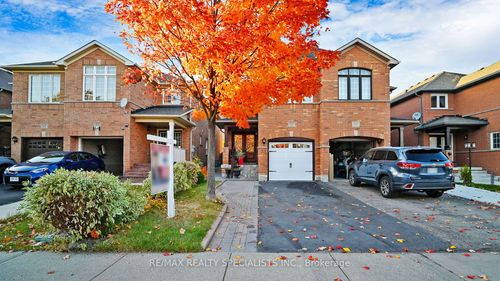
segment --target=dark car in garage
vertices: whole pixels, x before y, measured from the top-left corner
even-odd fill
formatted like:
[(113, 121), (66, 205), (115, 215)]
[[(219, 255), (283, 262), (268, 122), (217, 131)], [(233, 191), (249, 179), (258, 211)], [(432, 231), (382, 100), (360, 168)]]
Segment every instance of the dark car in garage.
[(429, 197), (440, 197), (447, 190), (454, 188), (453, 164), (446, 156), (440, 148), (422, 147), (384, 147), (371, 149), (349, 167), (349, 181), (351, 185), (356, 186), (363, 182), (378, 186), (382, 195), (387, 198), (393, 197), (397, 192), (409, 191), (413, 190), (427, 193)]
[(105, 169), (104, 161), (96, 156), (88, 152), (70, 151), (54, 151), (52, 152), (47, 152), (20, 163), (7, 168), (4, 172), (4, 181), (6, 184), (18, 186), (27, 181), (31, 184), (34, 184), (38, 179), (47, 174), (51, 173), (57, 169), (62, 168), (69, 170), (102, 171)]

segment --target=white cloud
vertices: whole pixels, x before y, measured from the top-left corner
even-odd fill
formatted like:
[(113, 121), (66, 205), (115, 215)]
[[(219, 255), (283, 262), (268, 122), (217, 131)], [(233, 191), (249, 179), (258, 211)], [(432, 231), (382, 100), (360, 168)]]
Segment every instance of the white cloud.
[(330, 6), (332, 21), (325, 23), (332, 31), (325, 33), (318, 39), (322, 48), (335, 49), (356, 37), (363, 38), (402, 62), (391, 71), (391, 84), (399, 88), (396, 92), (401, 91), (413, 84), (437, 72), (444, 71), (467, 73), (500, 60), (500, 38), (499, 34), (500, 20), (498, 13), (500, 9), (500, 2), (496, 0), (471, 0), (445, 1), (435, 0), (403, 1), (389, 0), (382, 5), (369, 7), (365, 3), (351, 4), (344, 1), (333, 1)]

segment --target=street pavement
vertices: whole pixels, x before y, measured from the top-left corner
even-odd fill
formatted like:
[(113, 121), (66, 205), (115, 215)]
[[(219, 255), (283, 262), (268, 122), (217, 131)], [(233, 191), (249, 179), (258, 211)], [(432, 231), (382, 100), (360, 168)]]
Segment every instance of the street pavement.
[(0, 206), (16, 202), (21, 201), (24, 195), (24, 192), (21, 187), (13, 187), (9, 185), (1, 184), (0, 185)]
[(348, 254), (332, 252), (312, 253), (226, 253), (220, 252), (186, 253), (167, 255), (160, 253), (142, 253), (74, 254), (43, 252), (22, 253), (18, 252), (10, 253), (0, 252), (0, 280), (16, 281), (21, 280), (165, 280), (297, 280), (305, 281), (314, 280), (381, 280), (385, 281), (398, 280), (412, 281), (433, 280), (500, 280), (499, 255), (488, 253), (475, 253), (465, 256), (461, 253), (445, 253), (423, 254), (408, 253), (400, 254), (384, 254), (352, 253)]

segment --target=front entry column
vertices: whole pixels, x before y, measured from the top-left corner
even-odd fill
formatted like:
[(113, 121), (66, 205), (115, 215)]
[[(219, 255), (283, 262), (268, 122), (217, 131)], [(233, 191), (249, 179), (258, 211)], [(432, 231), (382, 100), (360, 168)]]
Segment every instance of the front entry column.
[(404, 126), (400, 126), (399, 129), (399, 146), (402, 147), (404, 146)]

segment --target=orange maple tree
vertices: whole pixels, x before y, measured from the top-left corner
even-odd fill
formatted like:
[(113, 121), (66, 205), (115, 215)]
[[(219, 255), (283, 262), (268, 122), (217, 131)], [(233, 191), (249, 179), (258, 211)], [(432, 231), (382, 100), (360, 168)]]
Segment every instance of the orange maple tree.
[(321, 70), (332, 66), (338, 57), (336, 52), (319, 49), (318, 44), (314, 39), (322, 30), (320, 22), (328, 16), (328, 0), (110, 0), (106, 4), (106, 11), (116, 16), (117, 20), (126, 27), (121, 34), (127, 47), (143, 59), (142, 79), (153, 84), (157, 77), (167, 74), (174, 78), (172, 87), (183, 90), (187, 99), (196, 101), (194, 117), (207, 118), (209, 128), (208, 149), (208, 199), (215, 199), (215, 132), (216, 120), (222, 116), (233, 119), (240, 127), (248, 126), (247, 118), (256, 116), (264, 107), (286, 103), (290, 100), (300, 102), (305, 97), (311, 96), (319, 91)]

